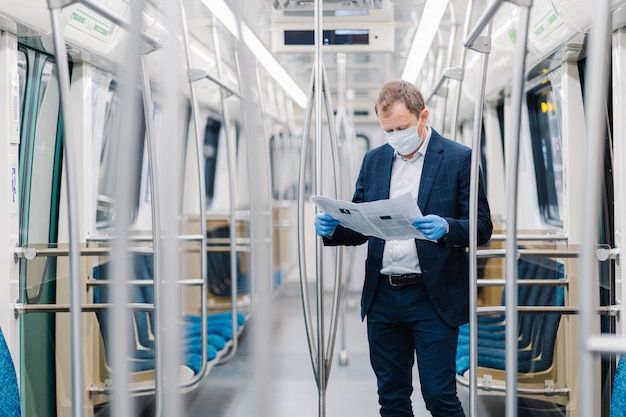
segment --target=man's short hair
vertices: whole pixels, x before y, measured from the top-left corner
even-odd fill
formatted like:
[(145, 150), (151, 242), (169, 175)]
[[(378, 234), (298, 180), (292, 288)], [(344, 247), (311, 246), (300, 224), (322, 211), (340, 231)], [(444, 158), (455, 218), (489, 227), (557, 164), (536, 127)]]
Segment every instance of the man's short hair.
[(386, 83), (382, 88), (375, 103), (375, 109), (377, 116), (379, 112), (386, 113), (392, 105), (398, 102), (402, 102), (411, 113), (415, 114), (418, 119), (420, 114), (425, 107), (425, 104), (423, 96), (419, 89), (413, 84), (403, 80), (395, 80)]

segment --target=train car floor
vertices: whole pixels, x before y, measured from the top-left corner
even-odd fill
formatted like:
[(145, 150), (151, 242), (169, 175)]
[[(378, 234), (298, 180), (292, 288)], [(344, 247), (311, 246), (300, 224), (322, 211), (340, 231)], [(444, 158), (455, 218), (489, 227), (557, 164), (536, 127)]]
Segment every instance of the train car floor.
[[(317, 387), (309, 354), (299, 286), (289, 287), (273, 301), (273, 348), (267, 360), (271, 362), (270, 376), (266, 378), (264, 388), (269, 387), (269, 414), (273, 417), (320, 417)], [(340, 321), (328, 386), (325, 397), (325, 415), (329, 417), (379, 417), (376, 389), (376, 380), (369, 363), (365, 322), (361, 321), (359, 311), (359, 293), (355, 291), (342, 297), (346, 306), (345, 323), (345, 343), (342, 343), (342, 319)], [(259, 357), (255, 353), (253, 326), (257, 325), (254, 314), (240, 336), (237, 352), (229, 361), (213, 367), (209, 373), (194, 390), (184, 395), (184, 417), (252, 417), (261, 416), (257, 408), (258, 400), (253, 372), (255, 368), (254, 362)], [(478, 397), (478, 414), (482, 417), (500, 417), (504, 415), (504, 397)], [(421, 395), (417, 370), (414, 366), (414, 393), (412, 398), (415, 417), (429, 417)], [(467, 388), (458, 386), (459, 396), (468, 416), (469, 393)], [(149, 400), (140, 417), (155, 417), (154, 400)], [(346, 364), (340, 364), (339, 357), (343, 349), (347, 358)], [(315, 312), (315, 300), (311, 299), (311, 307)]]
[[(285, 290), (273, 305), (275, 321), (271, 379), (267, 381), (271, 389), (271, 417), (312, 417), (319, 416), (318, 391), (310, 359), (299, 287), (295, 286)], [(359, 311), (359, 292), (343, 297), (346, 304), (345, 327), (345, 351), (347, 355), (347, 365), (340, 365), (342, 320), (340, 321), (326, 396), (326, 416), (345, 416), (374, 417), (379, 415), (376, 390), (376, 380), (369, 363), (365, 322), (361, 321)], [(246, 328), (240, 339), (238, 351), (229, 362), (214, 367), (198, 388), (186, 397), (186, 415), (190, 417), (247, 417), (260, 415), (253, 411), (254, 385), (252, 376), (254, 340), (252, 329)], [(416, 417), (430, 416), (424, 406), (417, 383), (413, 398)], [(312, 291), (311, 307), (315, 315), (314, 290)], [(257, 325), (253, 316), (249, 323), (250, 327)]]

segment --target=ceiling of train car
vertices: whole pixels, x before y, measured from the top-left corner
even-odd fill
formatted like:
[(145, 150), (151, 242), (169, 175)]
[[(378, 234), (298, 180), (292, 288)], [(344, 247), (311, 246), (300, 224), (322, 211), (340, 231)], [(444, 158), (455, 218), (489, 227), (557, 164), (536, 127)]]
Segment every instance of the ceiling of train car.
[[(336, 22), (354, 21), (359, 23), (357, 27), (374, 27), (383, 33), (382, 38), (393, 38), (389, 45), (352, 52), (351, 46), (323, 48), (325, 66), (335, 107), (337, 103), (338, 82), (337, 61), (338, 48), (346, 55), (346, 87), (355, 92), (354, 109), (356, 114), (374, 120), (373, 104), (380, 87), (387, 81), (401, 77), (412, 41), (420, 22), (426, 0), (324, 0), (324, 29)], [(307, 27), (313, 30), (315, 5), (314, 0), (228, 0), (229, 5), (256, 33), (261, 40), (271, 50), (304, 92), (308, 93), (314, 62), (314, 47), (288, 48), (277, 48), (276, 44), (281, 44), (282, 33), (276, 27)], [(466, 0), (449, 0), (450, 5), (445, 13), (438, 32), (431, 45), (423, 45), (430, 49), (424, 64), (425, 68), (441, 66), (442, 56), (450, 55), (447, 51), (452, 28), (462, 26)], [(194, 21), (204, 20), (201, 13), (190, 11), (189, 17)], [(429, 88), (422, 85), (423, 93), (428, 94)], [(421, 74), (417, 84), (425, 82)], [(438, 68), (438, 79), (443, 68)], [(428, 79), (428, 85), (437, 81)]]
[[(355, 94), (355, 111), (359, 114), (367, 113), (372, 117), (372, 106), (380, 86), (390, 79), (399, 79), (426, 0), (325, 0), (323, 4), (324, 12), (323, 21), (325, 27), (339, 17), (344, 21), (357, 21), (368, 26), (382, 25), (381, 30), (387, 29), (394, 32), (384, 33), (394, 37), (391, 50), (385, 51), (375, 50), (380, 48), (352, 53), (350, 46), (329, 48), (331, 52), (324, 52), (324, 65), (327, 72), (334, 104), (336, 105), (338, 88), (337, 54), (345, 51), (346, 61), (346, 88), (352, 89)], [(303, 17), (308, 19), (312, 29), (314, 21), (314, 0), (266, 0), (267, 6), (271, 8), (271, 25), (292, 21), (301, 21)], [(294, 52), (276, 52), (282, 64), (304, 90), (308, 91), (314, 63), (314, 53), (310, 47)], [(271, 44), (272, 32), (267, 41)]]

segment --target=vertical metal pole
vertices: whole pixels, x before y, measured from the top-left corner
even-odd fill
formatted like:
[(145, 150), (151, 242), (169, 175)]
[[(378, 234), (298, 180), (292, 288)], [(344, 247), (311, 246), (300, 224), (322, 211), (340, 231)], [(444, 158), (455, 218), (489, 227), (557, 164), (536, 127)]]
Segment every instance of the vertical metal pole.
[[(333, 299), (332, 303), (328, 342), (325, 351), (326, 383), (331, 369), (338, 322), (338, 313), (341, 295), (341, 276), (343, 257), (343, 251), (341, 247), (335, 247), (336, 258), (334, 276)], [(324, 100), (325, 104), (330, 137), (333, 166), (335, 196), (340, 194), (339, 188), (341, 180), (337, 139), (337, 135), (333, 118), (333, 110), (328, 79), (324, 67), (322, 67)]]
[(149, 77), (143, 57), (140, 57), (140, 76), (142, 83), (142, 93), (146, 131), (146, 147), (148, 151), (149, 178), (151, 201), (151, 214), (153, 242), (153, 254), (154, 270), (153, 285), (155, 309), (154, 313), (156, 326), (155, 345), (155, 385), (157, 409), (161, 401), (161, 394), (163, 390), (161, 373), (163, 369), (162, 363), (163, 355), (161, 332), (160, 309), (160, 301), (162, 270), (161, 256), (163, 249), (161, 218), (159, 180), (159, 165), (157, 159), (157, 148), (154, 127), (153, 102)]
[(518, 258), (517, 245), (517, 226), (518, 168), (521, 116), (525, 75), (525, 65), (530, 7), (521, 6), (520, 24), (515, 51), (511, 105), (511, 122), (507, 137), (509, 141), (507, 165), (507, 199), (505, 276), (506, 324), (506, 351), (506, 416), (511, 417), (517, 416), (517, 399), (518, 339), (519, 335), (518, 322), (518, 305), (517, 262)]
[(319, 384), (317, 344), (313, 332), (313, 328), (309, 298), (308, 285), (308, 278), (306, 272), (306, 267), (304, 233), (304, 186), (306, 174), (306, 167), (308, 159), (308, 138), (310, 127), (314, 97), (315, 82), (315, 71), (313, 71), (311, 77), (309, 94), (305, 111), (305, 116), (301, 146), (298, 192), (298, 226), (297, 230), (298, 234), (298, 260), (302, 301), (306, 333), (312, 365), (317, 384)]
[(53, 8), (49, 0), (49, 6), (53, 33), (61, 103), (63, 142), (68, 212), (69, 242), (70, 303), (70, 339), (72, 361), (71, 365), (72, 403), (72, 417), (78, 417), (82, 415), (84, 384), (83, 366), (82, 335), (80, 264), (80, 233), (78, 192), (77, 177), (75, 163), (76, 159), (74, 134), (71, 128), (70, 103), (70, 76), (66, 46), (64, 41), (59, 8)]
[[(248, 184), (257, 184), (249, 188), (250, 210), (250, 220), (251, 264), (256, 266), (251, 272), (250, 280), (257, 282), (258, 300), (255, 313), (258, 325), (253, 328), (254, 344), (254, 387), (253, 408), (259, 417), (267, 417), (274, 415), (270, 399), (273, 391), (271, 377), (273, 366), (271, 350), (273, 338), (272, 309), (271, 296), (272, 292), (273, 248), (272, 232), (271, 189), (270, 168), (266, 137), (259, 139), (258, 132), (263, 132), (261, 114), (257, 105), (249, 98), (261, 95), (255, 93), (255, 62), (249, 50), (245, 48), (237, 48), (238, 75), (242, 97), (241, 107), (245, 125), (246, 157), (248, 168), (256, 160), (257, 170), (247, 168)], [(258, 181), (259, 176), (264, 177), (262, 181)]]
[[(202, 238), (200, 242), (200, 266), (201, 278), (203, 282), (201, 286), (200, 304), (201, 328), (201, 357), (202, 363), (201, 368), (196, 376), (198, 381), (202, 378), (206, 372), (207, 368), (207, 299), (207, 244), (206, 207), (206, 192), (204, 166), (204, 139), (201, 135), (200, 123), (199, 116), (200, 114), (197, 95), (194, 82), (190, 81), (189, 84), (191, 96), (191, 104), (196, 150), (196, 161), (199, 205), (198, 208), (199, 212), (200, 232)], [(190, 44), (186, 16), (183, 2), (180, 2), (183, 39), (187, 69), (192, 69), (192, 62), (190, 50)]]
[(603, 0), (596, 3), (593, 23), (591, 29), (588, 49), (589, 53), (587, 60), (588, 75), (585, 87), (585, 115), (588, 143), (585, 164), (588, 173), (585, 178), (582, 204), (583, 210), (582, 252), (578, 276), (578, 300), (580, 308), (578, 331), (579, 358), (578, 371), (578, 398), (580, 399), (579, 416), (593, 416), (598, 407), (594, 400), (593, 353), (587, 344), (591, 329), (593, 329), (594, 307), (598, 302), (597, 290), (594, 286), (594, 279), (597, 275), (597, 261), (595, 256), (598, 235), (601, 173), (604, 145), (605, 124), (604, 113), (605, 104), (604, 102), (608, 84), (608, 61), (607, 46), (609, 42), (610, 23), (609, 0)]
[(470, 185), (470, 235), (469, 248), (470, 270), (470, 319), (469, 323), (470, 339), (470, 371), (469, 375), (470, 395), (470, 417), (477, 417), (477, 411), (477, 328), (478, 324), (477, 319), (477, 211), (478, 189), (478, 176), (480, 160), (480, 146), (482, 135), (482, 124), (486, 79), (490, 49), (492, 23), (488, 24), (486, 36), (482, 37), (477, 40), (481, 47), (479, 52), (483, 53), (481, 71), (481, 76), (474, 113), (474, 135), (472, 143), (472, 158), (471, 165), (472, 175)]
[[(231, 130), (230, 123), (230, 112), (226, 103), (226, 99), (224, 89), (220, 87), (220, 94), (222, 107), (223, 123), (223, 127), (227, 152), (229, 179), (229, 216), (230, 254), (231, 298), (233, 313), (233, 320), (236, 320), (237, 306), (237, 278), (238, 274), (237, 259), (238, 254), (237, 249), (237, 218), (236, 211), (237, 200), (236, 196), (237, 174), (237, 139)], [(217, 67), (218, 78), (222, 79), (224, 74), (221, 50), (218, 39), (219, 35), (218, 26), (218, 20), (214, 16), (213, 27), (213, 41)], [(229, 353), (222, 358), (222, 362), (230, 359), (238, 349), (238, 338), (233, 336), (231, 349)]]
[[(462, 93), (463, 80), (464, 76), (462, 76), (457, 85), (456, 95), (454, 99), (453, 110), (451, 117), (451, 125), (450, 138), (456, 141), (457, 129), (457, 121), (460, 108), (460, 104)], [(463, 32), (464, 36), (468, 36), (474, 2), (474, 0), (468, 0)], [(464, 73), (467, 52), (466, 48), (462, 48), (459, 66)]]
[[(112, 318), (116, 326), (115, 331), (111, 331), (112, 347), (113, 390), (112, 403), (112, 414), (121, 417), (129, 417), (135, 413), (130, 398), (130, 371), (128, 359), (131, 329), (131, 313), (127, 306), (130, 298), (130, 293), (127, 282), (131, 274), (131, 268), (129, 252), (129, 226), (133, 195), (138, 173), (134, 166), (137, 162), (138, 157), (136, 141), (140, 141), (138, 114), (139, 105), (136, 86), (139, 67), (138, 54), (141, 46), (140, 31), (144, 1), (139, 1), (131, 3), (131, 14), (132, 24), (124, 54), (126, 66), (122, 76), (121, 89), (122, 116), (115, 135), (120, 142), (118, 149), (119, 169), (115, 174), (116, 178), (115, 203), (116, 214), (114, 222), (115, 230), (112, 251), (113, 281), (113, 299)], [(132, 143), (131, 147), (123, 147), (127, 143)]]
[[(321, 163), (322, 147), (322, 110), (323, 90), (322, 92), (323, 80), (322, 74), (323, 66), (323, 56), (322, 52), (323, 38), (322, 22), (323, 16), (323, 0), (315, 0), (315, 66), (314, 70), (315, 76), (315, 143), (316, 147), (315, 156), (315, 186), (316, 194), (321, 194), (322, 190), (322, 167)], [(325, 391), (326, 385), (326, 368), (324, 358), (325, 345), (324, 334), (324, 301), (323, 297), (324, 293), (323, 270), (323, 244), (321, 239), (316, 239), (316, 256), (317, 260), (316, 283), (317, 307), (317, 332), (318, 336), (317, 343), (318, 367), (318, 394), (319, 416), (324, 417), (326, 405)]]
[(175, 65), (165, 65), (160, 72), (159, 80), (162, 87), (162, 93), (159, 97), (162, 102), (162, 125), (159, 144), (160, 152), (153, 156), (152, 172), (158, 172), (159, 176), (153, 189), (153, 193), (158, 190), (163, 197), (153, 202), (153, 207), (161, 209), (155, 213), (160, 223), (160, 228), (156, 229), (160, 235), (155, 241), (162, 239), (162, 255), (154, 260), (160, 264), (158, 280), (155, 277), (155, 286), (159, 288), (158, 297), (155, 297), (158, 330), (156, 352), (161, 369), (157, 369), (157, 416), (179, 416), (182, 410), (178, 386), (179, 367), (182, 362), (181, 345), (182, 335), (180, 330), (181, 316), (181, 304), (177, 282), (181, 269), (179, 236), (181, 231), (179, 204), (179, 190), (182, 184), (181, 171), (181, 140), (176, 140), (185, 129), (180, 128), (181, 84), (184, 75), (182, 50), (179, 37), (182, 32), (180, 10), (175, 0), (163, 2), (165, 20), (165, 24), (168, 29), (163, 41), (163, 59)]

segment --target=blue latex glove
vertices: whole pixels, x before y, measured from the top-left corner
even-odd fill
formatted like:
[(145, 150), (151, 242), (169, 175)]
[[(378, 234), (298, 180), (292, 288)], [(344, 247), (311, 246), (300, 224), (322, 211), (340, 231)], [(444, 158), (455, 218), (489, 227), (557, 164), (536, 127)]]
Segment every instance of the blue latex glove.
[(441, 217), (436, 215), (430, 214), (413, 220), (413, 226), (420, 230), (424, 235), (428, 239), (434, 240), (438, 240), (447, 234), (449, 225), (447, 221)]
[(333, 233), (335, 229), (339, 224), (340, 222), (334, 219), (329, 215), (324, 213), (316, 214), (315, 221), (315, 228), (317, 235), (322, 237), (327, 236)]

